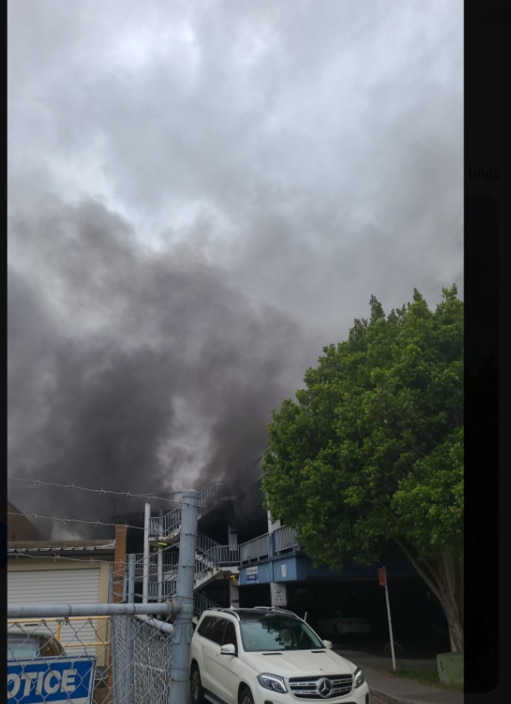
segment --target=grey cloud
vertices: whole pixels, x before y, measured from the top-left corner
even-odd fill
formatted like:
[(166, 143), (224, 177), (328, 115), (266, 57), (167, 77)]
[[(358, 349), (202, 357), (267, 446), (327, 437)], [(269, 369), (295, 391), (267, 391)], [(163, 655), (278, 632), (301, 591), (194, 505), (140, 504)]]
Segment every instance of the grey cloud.
[[(95, 1), (9, 2), (9, 294), (10, 474), (80, 479), (116, 487), (170, 487), (185, 481), (224, 476), (239, 490), (255, 470), (243, 471), (265, 444), (265, 424), (273, 407), (300, 385), (306, 367), (315, 363), (323, 345), (345, 338), (354, 318), (367, 316), (369, 296), (374, 293), (387, 309), (404, 304), (417, 286), (432, 306), (439, 300), (441, 287), (456, 282), (462, 292), (462, 3), (395, 0), (391, 3), (288, 0), (161, 2), (109, 1), (99, 12)], [(21, 498), (35, 506), (54, 499), (26, 491)], [(117, 509), (107, 503), (94, 509), (103, 516)]]
[[(319, 3), (223, 3), (193, 4), (187, 18), (180, 5), (166, 6), (149, 2), (149, 19), (140, 14), (140, 42), (146, 41), (145, 26), (157, 17), (161, 25), (149, 24), (156, 34), (154, 45), (141, 47), (149, 55), (146, 62), (131, 64), (127, 47), (125, 65), (114, 63), (108, 51), (118, 35), (107, 32), (109, 15), (72, 21), (70, 30), (76, 41), (70, 60), (82, 61), (81, 70), (60, 71), (52, 81), (41, 75), (38, 104), (44, 105), (56, 124), (49, 146), (54, 146), (57, 161), (73, 154), (83, 162), (92, 159), (97, 170), (104, 174), (112, 194), (130, 208), (135, 201), (148, 219), (155, 208), (172, 218), (172, 208), (184, 201), (199, 198), (211, 201), (230, 218), (247, 203), (252, 189), (264, 181), (304, 188), (335, 202), (341, 193), (353, 193), (353, 182), (379, 180), (392, 156), (393, 140), (382, 151), (380, 143), (390, 125), (400, 119), (404, 106), (461, 102), (461, 69), (454, 68), (462, 58), (461, 28), (453, 35), (452, 24), (457, 8), (437, 3), (410, 11), (408, 3), (396, 2), (391, 10), (369, 12), (367, 7), (327, 1)], [(192, 71), (161, 28), (185, 18), (198, 59)], [(243, 38), (261, 35), (264, 48), (254, 64), (244, 64)], [(117, 22), (120, 36), (134, 16), (116, 16), (121, 7), (113, 4), (109, 22)], [(103, 40), (96, 53), (86, 50), (95, 31)], [(437, 95), (437, 87), (447, 80), (452, 99)]]

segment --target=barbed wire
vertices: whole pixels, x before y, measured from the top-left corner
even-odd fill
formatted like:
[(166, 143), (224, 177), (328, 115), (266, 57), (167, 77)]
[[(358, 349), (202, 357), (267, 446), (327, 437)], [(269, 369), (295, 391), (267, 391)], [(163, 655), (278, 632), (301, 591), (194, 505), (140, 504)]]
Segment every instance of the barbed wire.
[[(67, 562), (70, 561), (78, 562), (82, 564), (86, 563), (87, 565), (92, 564), (103, 564), (106, 562), (115, 565), (111, 560), (105, 559), (86, 558), (72, 557), (61, 554), (56, 554), (36, 555), (15, 550), (11, 550), (8, 554), (9, 559), (12, 557), (35, 560), (63, 560)], [(124, 562), (114, 563), (126, 567), (130, 563)]]
[[(83, 564), (99, 564), (110, 563), (113, 567), (118, 566), (127, 568), (131, 565), (130, 561), (120, 560), (116, 562), (106, 558), (97, 558), (89, 557), (89, 552), (83, 553), (88, 557), (74, 557), (70, 556), (65, 553), (53, 553), (51, 549), (45, 548), (49, 551), (45, 554), (35, 554), (26, 552), (22, 549), (11, 548), (8, 556), (12, 556), (36, 560), (57, 560), (74, 561)], [(140, 557), (133, 562), (134, 567), (139, 568), (145, 564), (143, 553), (131, 553)], [(172, 567), (178, 567), (178, 563), (170, 565), (164, 565), (164, 569), (169, 569)], [(150, 561), (150, 567), (155, 568), (157, 565)], [(148, 553), (151, 555), (155, 555), (155, 553)], [(105, 546), (105, 548), (110, 548), (110, 546)], [(187, 565), (189, 568), (191, 565)]]
[[(9, 476), (8, 481), (14, 480), (20, 482), (29, 483), (38, 486), (56, 487), (61, 488), (77, 490), (91, 492), (91, 493), (106, 494), (126, 497), (134, 499), (150, 499), (172, 503), (177, 503), (177, 499), (148, 494), (140, 494), (127, 491), (128, 492), (123, 492), (105, 489), (102, 488), (98, 489), (71, 484), (67, 484), (55, 482), (51, 482), (28, 478), (21, 477)], [(172, 494), (179, 495), (183, 492), (170, 492)]]
[[(151, 494), (115, 491), (101, 488), (86, 487), (74, 484), (68, 484), (56, 482), (45, 481), (37, 479), (23, 477), (9, 476), (7, 481), (14, 481), (31, 484), (38, 486), (53, 487), (83, 491), (106, 495), (120, 496), (135, 499), (148, 499), (165, 502), (172, 504), (178, 503), (179, 499), (172, 498), (172, 494), (176, 497), (181, 495), (183, 491), (174, 491), (170, 492), (170, 496), (160, 496)], [(246, 470), (251, 468), (259, 462), (264, 456), (268, 450), (266, 447), (259, 456), (244, 468)], [(254, 479), (252, 483), (256, 482), (263, 476), (260, 475)]]
[[(131, 492), (122, 492), (100, 488), (96, 489), (79, 485), (45, 481), (38, 479), (10, 476), (9, 480), (31, 484), (35, 487), (45, 486), (46, 487), (57, 487), (65, 489), (70, 489), (105, 495), (123, 496), (132, 499), (143, 499), (147, 503), (150, 499), (167, 503), (172, 506), (171, 510), (177, 510), (185, 506), (195, 505), (194, 502), (183, 501), (182, 496), (183, 492), (170, 492), (182, 499), (180, 500), (148, 494), (139, 494)], [(88, 525), (98, 527), (116, 528), (119, 524), (135, 530), (145, 530), (144, 526), (127, 524), (121, 521), (117, 522), (112, 522), (55, 516), (49, 516), (33, 513), (24, 513), (17, 511), (8, 511), (7, 516), (15, 516), (33, 519), (56, 521), (64, 523), (75, 523)], [(267, 448), (247, 467), (252, 467), (260, 461), (269, 448)], [(246, 493), (242, 491), (242, 496)], [(255, 480), (259, 481), (259, 477)]]
[[(132, 564), (129, 560), (125, 560), (113, 561), (106, 558), (76, 557), (72, 557), (65, 554), (56, 553), (41, 555), (37, 555), (20, 551), (19, 553), (14, 548), (7, 556), (12, 557), (35, 560), (50, 560), (54, 561), (61, 560), (67, 562), (77, 562), (81, 564), (110, 564), (114, 572), (119, 568), (124, 568), (127, 574), (130, 566), (132, 565), (139, 570), (147, 563), (142, 553), (132, 553), (132, 555), (137, 555), (138, 559), (134, 560)], [(170, 564), (163, 564), (163, 569), (168, 571), (171, 570), (177, 571), (179, 567), (178, 562)], [(149, 560), (147, 564), (151, 570), (153, 576), (156, 574), (157, 564), (153, 561)], [(195, 567), (195, 564), (183, 565), (182, 567), (188, 568)], [(155, 553), (150, 553), (150, 555), (155, 555)], [(172, 580), (163, 580), (167, 582)]]
[[(127, 524), (122, 521), (115, 523), (109, 522), (105, 522), (98, 520), (90, 520), (75, 518), (48, 516), (32, 513), (24, 513), (13, 511), (8, 511), (5, 513), (9, 516), (16, 516), (26, 518), (39, 519), (64, 522), (73, 523), (81, 523), (91, 525), (98, 527), (100, 526), (111, 527), (124, 526), (128, 528), (139, 530), (145, 530), (144, 526)], [(196, 507), (196, 505), (191, 502), (183, 501), (179, 506), (191, 506)]]
[(73, 523), (80, 523), (97, 526), (116, 527), (119, 525), (138, 530), (144, 530), (143, 526), (138, 526), (126, 524), (122, 522), (118, 523), (103, 522), (98, 520), (89, 520), (74, 518), (51, 516), (46, 516), (38, 514), (14, 512), (15, 511), (8, 511), (6, 515), (9, 515), (27, 518), (32, 518)]

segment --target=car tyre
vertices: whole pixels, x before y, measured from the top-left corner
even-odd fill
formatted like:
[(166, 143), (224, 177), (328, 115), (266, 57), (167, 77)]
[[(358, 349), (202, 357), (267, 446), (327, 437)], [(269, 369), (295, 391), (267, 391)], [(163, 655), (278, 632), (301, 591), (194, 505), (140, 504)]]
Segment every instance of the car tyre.
[(241, 690), (239, 697), (238, 704), (254, 704), (254, 700), (250, 690), (246, 687)]
[(205, 701), (204, 696), (204, 692), (203, 688), (199, 669), (197, 665), (192, 665), (190, 676), (190, 690), (191, 700), (192, 704), (203, 704)]

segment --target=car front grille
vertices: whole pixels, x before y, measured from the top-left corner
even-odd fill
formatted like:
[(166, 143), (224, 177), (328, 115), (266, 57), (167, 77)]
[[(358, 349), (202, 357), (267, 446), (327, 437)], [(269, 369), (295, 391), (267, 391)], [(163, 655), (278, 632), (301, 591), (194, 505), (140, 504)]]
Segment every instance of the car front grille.
[(353, 680), (352, 675), (326, 675), (320, 677), (306, 678), (300, 677), (290, 678), (289, 683), (292, 692), (297, 698), (322, 700), (345, 695), (351, 692), (353, 685)]

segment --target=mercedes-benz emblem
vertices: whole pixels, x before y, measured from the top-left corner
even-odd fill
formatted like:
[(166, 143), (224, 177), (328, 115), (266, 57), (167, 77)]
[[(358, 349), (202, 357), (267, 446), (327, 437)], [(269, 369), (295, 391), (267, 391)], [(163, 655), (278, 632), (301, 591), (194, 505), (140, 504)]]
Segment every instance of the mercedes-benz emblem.
[(317, 691), (319, 695), (323, 698), (327, 698), (332, 694), (333, 685), (331, 681), (327, 678), (321, 678), (317, 683)]

